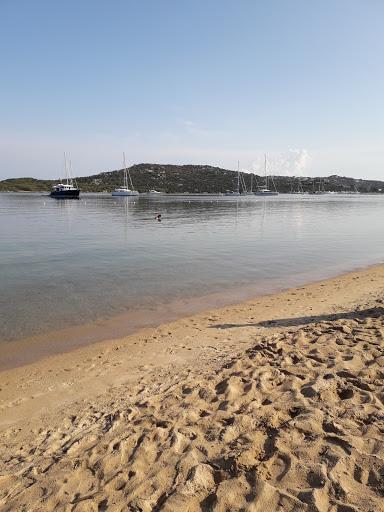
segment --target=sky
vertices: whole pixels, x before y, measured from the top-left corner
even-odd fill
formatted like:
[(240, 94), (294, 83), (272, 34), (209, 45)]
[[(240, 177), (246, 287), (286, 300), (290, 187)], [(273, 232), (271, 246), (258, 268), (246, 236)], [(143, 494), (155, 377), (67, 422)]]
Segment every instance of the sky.
[(70, 155), (75, 175), (82, 176), (122, 167), (122, 151), (126, 153), (127, 163), (207, 164), (235, 170), (239, 159), (241, 169), (257, 172), (262, 170), (264, 154), (268, 156), (268, 170), (271, 174), (321, 176), (336, 174), (361, 178), (384, 179), (384, 0), (82, 0), (0, 0), (0, 179), (27, 176), (55, 179), (62, 175), (64, 150)]

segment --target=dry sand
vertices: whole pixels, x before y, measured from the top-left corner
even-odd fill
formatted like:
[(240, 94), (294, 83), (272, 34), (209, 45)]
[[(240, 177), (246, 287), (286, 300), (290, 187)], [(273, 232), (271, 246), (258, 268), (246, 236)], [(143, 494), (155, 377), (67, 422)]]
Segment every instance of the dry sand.
[(0, 511), (259, 511), (314, 511), (323, 512), (384, 511), (384, 265), (173, 322), (155, 329), (146, 329), (128, 337), (91, 346), (0, 373)]

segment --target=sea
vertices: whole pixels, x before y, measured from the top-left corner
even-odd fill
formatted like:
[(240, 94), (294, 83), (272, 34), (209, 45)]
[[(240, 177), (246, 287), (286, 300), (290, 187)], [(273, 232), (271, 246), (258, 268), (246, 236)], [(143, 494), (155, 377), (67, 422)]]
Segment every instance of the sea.
[(81, 194), (80, 200), (57, 200), (40, 193), (0, 193), (0, 367), (2, 348), (18, 341), (28, 339), (31, 347), (40, 336), (53, 351), (65, 350), (73, 345), (121, 336), (139, 328), (157, 324), (199, 311), (234, 303), (254, 297), (325, 278), (383, 261), (384, 243), (382, 224), (384, 217), (384, 195), (336, 194), (313, 195), (245, 196), (238, 197), (202, 195), (114, 197), (108, 194)]

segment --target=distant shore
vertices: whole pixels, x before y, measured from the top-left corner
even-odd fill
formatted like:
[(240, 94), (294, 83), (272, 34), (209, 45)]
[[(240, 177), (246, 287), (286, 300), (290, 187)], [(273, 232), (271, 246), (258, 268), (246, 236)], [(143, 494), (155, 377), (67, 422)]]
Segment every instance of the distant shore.
[[(162, 196), (177, 197), (224, 197), (230, 199), (253, 197), (260, 199), (260, 196), (250, 193), (240, 193), (240, 195), (232, 194), (227, 194), (224, 192), (162, 192), (158, 195), (151, 195), (147, 192), (140, 192), (138, 196), (128, 196), (131, 200), (140, 197), (157, 198)], [(362, 192), (348, 191), (325, 191), (320, 195), (369, 195), (380, 196), (383, 192), (360, 191)], [(49, 190), (41, 189), (43, 190), (0, 190), (0, 194), (29, 194), (42, 195), (50, 197)], [(311, 192), (296, 192), (284, 191), (279, 193), (279, 195), (286, 196), (305, 196), (316, 197), (319, 195)], [(91, 191), (85, 190), (81, 192), (82, 196), (111, 196), (111, 191)]]
[[(142, 192), (154, 190), (177, 194), (181, 193), (216, 194), (231, 191), (250, 192), (266, 186), (267, 179), (263, 171), (259, 174), (255, 174), (252, 169), (236, 171), (209, 165), (180, 165), (149, 163), (130, 165), (129, 170), (135, 190)], [(270, 176), (271, 185), (280, 193), (323, 193), (324, 191), (357, 193), (357, 192), (382, 194), (384, 190), (384, 182), (379, 180), (365, 179), (333, 175), (327, 176), (292, 176), (275, 174)], [(122, 184), (124, 169), (102, 172), (89, 176), (80, 176), (75, 178), (77, 184), (83, 192), (111, 192)], [(54, 184), (58, 182), (58, 176), (55, 180), (49, 179), (38, 179), (30, 177), (8, 178), (0, 182), (0, 191), (49, 191)]]
[(122, 506), (132, 510), (196, 511), (201, 510), (379, 511), (383, 509), (384, 481), (384, 316), (384, 264), (235, 305), (194, 315), (154, 328), (147, 328), (129, 336), (95, 344), (0, 373), (0, 461), (0, 510), (120, 510)]

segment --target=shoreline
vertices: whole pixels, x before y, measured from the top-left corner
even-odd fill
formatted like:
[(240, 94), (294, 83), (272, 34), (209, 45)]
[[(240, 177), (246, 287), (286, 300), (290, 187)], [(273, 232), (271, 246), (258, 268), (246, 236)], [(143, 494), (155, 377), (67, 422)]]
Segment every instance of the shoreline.
[(0, 343), (0, 373), (9, 370), (34, 363), (51, 356), (69, 353), (74, 350), (100, 343), (104, 343), (138, 333), (144, 329), (161, 327), (162, 325), (216, 309), (235, 306), (264, 297), (272, 296), (296, 288), (323, 282), (350, 274), (380, 267), (381, 263), (375, 263), (364, 267), (359, 266), (350, 270), (338, 272), (342, 269), (327, 269), (326, 277), (319, 272), (309, 272), (296, 275), (289, 280), (285, 279), (283, 287), (279, 278), (261, 280), (257, 283), (243, 286), (235, 286), (224, 292), (214, 292), (201, 296), (191, 297), (184, 299), (175, 299), (156, 308), (152, 306), (111, 317), (102, 317), (89, 322), (64, 329), (52, 330), (13, 340), (6, 340)]
[(218, 309), (209, 310), (118, 339), (97, 343), (0, 373), (0, 511), (17, 510), (119, 510), (128, 506), (131, 510), (158, 511), (287, 510), (300, 512), (381, 511), (384, 488), (384, 264)]
[[(278, 292), (257, 296), (239, 303), (225, 305), (221, 307), (208, 309), (155, 325), (141, 328), (124, 336), (105, 339), (84, 345), (76, 346), (69, 350), (44, 355), (36, 360), (28, 363), (0, 370), (0, 411), (5, 389), (1, 384), (8, 379), (28, 380), (31, 375), (38, 376), (34, 381), (38, 388), (37, 397), (33, 396), (33, 387), (29, 390), (33, 398), (35, 408), (40, 399), (34, 399), (45, 395), (45, 383), (52, 379), (52, 373), (61, 378), (78, 378), (79, 361), (87, 366), (92, 361), (90, 379), (98, 369), (99, 360), (104, 364), (106, 358), (116, 354), (119, 360), (123, 353), (130, 371), (140, 373), (140, 369), (150, 360), (150, 365), (154, 366), (167, 364), (173, 360), (179, 361), (180, 357), (173, 358), (174, 353), (180, 351), (179, 345), (175, 340), (179, 335), (184, 341), (181, 345), (182, 361), (191, 359), (189, 352), (193, 350), (196, 358), (199, 351), (207, 346), (220, 346), (221, 334), (239, 327), (245, 329), (253, 328), (256, 334), (270, 333), (275, 330), (288, 329), (288, 325), (283, 327), (274, 324), (285, 314), (289, 324), (289, 318), (302, 317), (305, 312), (308, 317), (324, 314), (331, 315), (333, 310), (347, 309), (359, 306), (365, 294), (368, 302), (372, 302), (376, 296), (384, 295), (384, 263), (341, 274), (337, 276), (303, 285), (284, 289)], [(111, 382), (96, 385), (95, 389), (104, 391), (105, 385), (109, 386), (116, 376), (119, 383), (122, 375), (112, 371), (107, 377), (114, 376)], [(253, 323), (241, 322), (241, 318), (248, 318), (251, 311)], [(205, 340), (195, 344), (203, 331)], [(14, 395), (22, 388), (16, 387)], [(108, 366), (110, 371), (113, 363), (109, 362)], [(217, 319), (217, 324), (212, 324), (213, 319)], [(226, 340), (232, 337), (223, 336)], [(0, 428), (3, 423), (0, 419)]]

